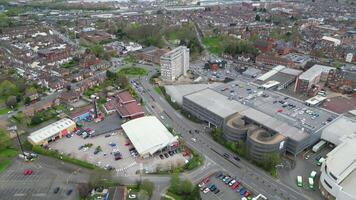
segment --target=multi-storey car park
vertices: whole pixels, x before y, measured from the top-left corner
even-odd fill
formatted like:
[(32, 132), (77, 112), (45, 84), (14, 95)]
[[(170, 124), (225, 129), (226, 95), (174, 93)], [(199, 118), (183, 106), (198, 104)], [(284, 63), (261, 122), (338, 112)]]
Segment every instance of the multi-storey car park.
[(213, 88), (208, 88), (183, 96), (183, 108), (206, 122), (211, 126), (223, 128), (224, 136), (227, 140), (234, 141), (242, 140), (247, 142), (252, 158), (258, 160), (266, 153), (276, 152), (283, 153), (287, 152), (296, 155), (305, 149), (316, 143), (320, 138), (321, 132), (324, 127), (338, 117), (338, 115), (323, 109), (313, 107), (309, 107), (302, 101), (289, 97), (277, 92), (263, 89), (252, 83), (247, 83), (239, 81), (235, 81)]

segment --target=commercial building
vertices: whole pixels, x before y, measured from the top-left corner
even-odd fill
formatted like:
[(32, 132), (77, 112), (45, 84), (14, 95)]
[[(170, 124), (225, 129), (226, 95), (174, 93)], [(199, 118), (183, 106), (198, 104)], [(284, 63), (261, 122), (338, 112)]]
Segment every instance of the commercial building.
[(76, 123), (70, 119), (66, 118), (65, 118), (58, 121), (40, 129), (32, 133), (28, 136), (28, 141), (33, 145), (46, 145), (50, 142), (55, 140), (61, 138), (76, 129)]
[(210, 126), (218, 127), (223, 129), (225, 139), (232, 141), (245, 141), (248, 145), (249, 150), (256, 160), (261, 159), (265, 153), (289, 153), (295, 155), (314, 144), (320, 139), (321, 131), (327, 125), (333, 121), (339, 115), (314, 107), (309, 107), (302, 101), (297, 100), (269, 90), (264, 90), (256, 85), (239, 81), (238, 80), (212, 88), (205, 89), (183, 96), (183, 109), (189, 112), (205, 122)]
[(327, 66), (321, 65), (315, 65), (303, 73), (297, 78), (294, 91), (299, 94), (303, 94), (308, 92), (312, 87), (312, 86), (316, 86), (321, 82), (326, 82), (328, 78), (329, 74), (329, 72), (335, 68)]
[(166, 127), (154, 116), (147, 116), (136, 119), (132, 120), (121, 125), (125, 133), (141, 157), (148, 157), (163, 149), (168, 148), (177, 147), (178, 143), (177, 137), (172, 135)]
[(186, 75), (187, 71), (189, 68), (189, 49), (184, 46), (180, 46), (166, 53), (160, 58), (161, 70), (161, 76), (162, 80), (170, 81), (174, 81), (182, 75)]
[(349, 136), (356, 135), (356, 120), (354, 119), (343, 116), (342, 116), (338, 118), (334, 121), (335, 122), (328, 126), (322, 131), (321, 138), (322, 139), (326, 141), (335, 145), (338, 145), (342, 143), (342, 139)]
[(323, 164), (321, 168), (321, 172), (319, 188), (322, 194), (326, 199), (335, 200), (356, 200), (356, 145), (356, 135), (350, 135), (345, 137), (337, 147), (329, 153), (328, 152), (326, 160)]
[(294, 82), (295, 82), (296, 78), (303, 72), (301, 70), (293, 69), (280, 65), (279, 65), (262, 75), (258, 77), (255, 83), (266, 89), (269, 89), (270, 87), (274, 87), (278, 89), (282, 89), (287, 87)]
[(120, 116), (121, 118), (126, 119), (133, 119), (138, 118), (144, 116), (144, 111), (143, 109), (135, 99), (131, 96), (129, 92), (125, 91), (121, 92), (120, 92), (116, 95), (108, 102), (104, 105), (105, 112), (108, 114), (113, 114), (111, 113), (117, 112)]

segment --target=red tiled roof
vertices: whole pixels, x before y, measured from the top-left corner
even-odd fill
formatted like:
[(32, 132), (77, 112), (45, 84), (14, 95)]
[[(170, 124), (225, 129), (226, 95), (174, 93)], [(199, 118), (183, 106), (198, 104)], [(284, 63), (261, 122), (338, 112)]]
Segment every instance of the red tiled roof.
[(129, 117), (133, 117), (137, 115), (141, 115), (145, 113), (144, 112), (143, 108), (134, 101), (135, 102), (132, 102), (125, 104), (118, 105), (116, 108), (120, 115), (124, 118)]
[(92, 106), (94, 105), (90, 104), (86, 106), (85, 106), (73, 111), (70, 114), (69, 112), (69, 116), (72, 118), (75, 118), (79, 116), (84, 114), (85, 113), (90, 112), (90, 110), (94, 107)]
[(117, 97), (118, 97), (121, 104), (125, 104), (127, 103), (134, 102), (135, 100), (130, 94), (129, 92), (125, 91), (123, 92), (118, 93)]

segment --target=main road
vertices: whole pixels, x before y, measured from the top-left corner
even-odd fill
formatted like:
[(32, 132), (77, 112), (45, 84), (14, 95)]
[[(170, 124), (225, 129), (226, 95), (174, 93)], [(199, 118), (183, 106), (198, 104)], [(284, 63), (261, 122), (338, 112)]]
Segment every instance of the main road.
[[(251, 164), (245, 160), (238, 161), (231, 159), (226, 159), (223, 155), (225, 152), (231, 155), (235, 155), (233, 153), (228, 151), (225, 147), (217, 143), (207, 134), (203, 125), (194, 123), (187, 119), (178, 112), (172, 108), (168, 102), (164, 98), (154, 91), (154, 87), (149, 83), (149, 79), (156, 71), (152, 67), (148, 75), (148, 76), (137, 79), (141, 86), (141, 91), (138, 90), (145, 103), (145, 107), (153, 114), (155, 115), (165, 124), (172, 127), (175, 131), (181, 134), (181, 136), (186, 142), (188, 146), (202, 154), (208, 162), (217, 167), (216, 170), (228, 172), (231, 175), (242, 181), (242, 184), (255, 193), (261, 193), (270, 199), (279, 200), (308, 200), (313, 198), (307, 196), (301, 191), (299, 191), (282, 183), (277, 179), (273, 178), (264, 171)], [(199, 134), (192, 132), (193, 136), (188, 130), (199, 130)], [(198, 176), (196, 177), (190, 177), (194, 183), (200, 180), (195, 180)], [(192, 137), (196, 138), (196, 143), (191, 140)], [(202, 174), (204, 177), (210, 174)], [(206, 171), (206, 173), (210, 173), (212, 171)], [(203, 171), (198, 173), (205, 173)], [(185, 175), (189, 176), (189, 173)]]

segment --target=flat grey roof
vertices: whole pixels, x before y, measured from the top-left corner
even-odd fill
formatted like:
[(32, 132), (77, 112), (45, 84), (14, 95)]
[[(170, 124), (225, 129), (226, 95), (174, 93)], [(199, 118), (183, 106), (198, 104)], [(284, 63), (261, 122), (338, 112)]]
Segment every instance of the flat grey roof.
[(348, 136), (353, 134), (356, 135), (356, 120), (354, 120), (350, 118), (342, 116), (343, 117), (338, 118), (335, 122), (331, 124), (323, 130), (321, 137), (323, 139), (336, 145), (339, 145), (342, 141), (342, 137)]
[(238, 102), (230, 100), (225, 96), (209, 88), (196, 92), (185, 96), (185, 98), (197, 104), (215, 114), (223, 118), (225, 118), (237, 112), (239, 112), (248, 108), (249, 107), (245, 106)]
[(331, 70), (331, 69), (335, 69), (335, 68), (327, 66), (321, 65), (315, 65), (303, 73), (299, 76), (299, 79), (306, 80), (311, 80), (313, 79), (323, 72), (327, 72)]
[(350, 136), (344, 139), (342, 143), (329, 153), (327, 155), (326, 164), (328, 168), (328, 172), (332, 173), (337, 179), (337, 183), (342, 187), (344, 191), (355, 196), (356, 196), (356, 152), (356, 136)]

